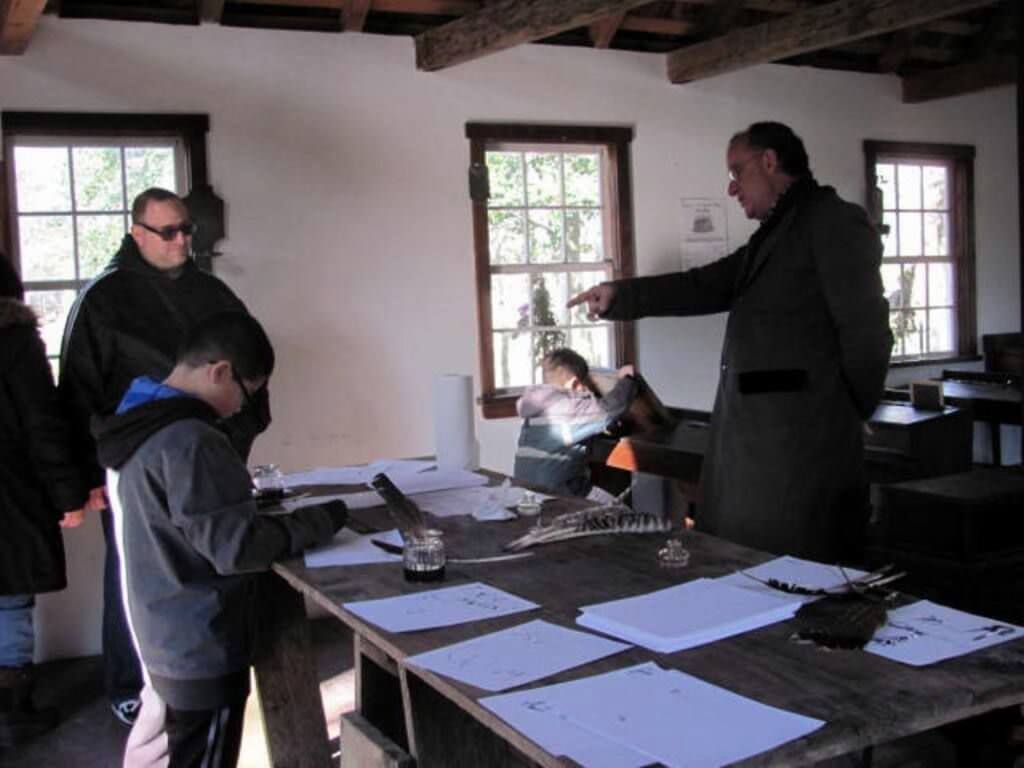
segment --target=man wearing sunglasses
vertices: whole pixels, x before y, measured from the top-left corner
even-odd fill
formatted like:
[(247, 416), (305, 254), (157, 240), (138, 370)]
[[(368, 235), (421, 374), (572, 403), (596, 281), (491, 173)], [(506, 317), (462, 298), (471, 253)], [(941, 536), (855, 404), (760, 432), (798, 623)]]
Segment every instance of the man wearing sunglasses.
[[(195, 229), (184, 202), (175, 193), (156, 187), (142, 192), (132, 204), (130, 230), (106, 269), (83, 289), (70, 312), (62, 344), (59, 389), (71, 422), (76, 461), (93, 489), (87, 509), (101, 510), (107, 549), (104, 579), (103, 651), (106, 689), (114, 715), (128, 726), (135, 720), (142, 677), (124, 617), (120, 588), (120, 572), (112, 522), (104, 495), (104, 474), (96, 460), (96, 445), (90, 430), (92, 419), (111, 415), (133, 380), (143, 375), (162, 381), (172, 370), (177, 350), (187, 332), (206, 317), (224, 311), (247, 311), (244, 305), (220, 279), (200, 269), (190, 257), (191, 239)], [(265, 388), (254, 394), (246, 408), (222, 425), (244, 459), (255, 436), (270, 424), (269, 401)]]

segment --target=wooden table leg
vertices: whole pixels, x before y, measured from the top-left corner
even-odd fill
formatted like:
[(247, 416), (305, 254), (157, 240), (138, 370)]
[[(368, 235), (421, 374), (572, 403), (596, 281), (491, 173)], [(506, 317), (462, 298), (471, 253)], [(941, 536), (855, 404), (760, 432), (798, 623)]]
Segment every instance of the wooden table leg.
[(255, 671), (260, 703), (271, 764), (276, 768), (327, 768), (333, 764), (302, 596), (276, 574), (268, 573), (260, 582), (258, 596), (259, 634)]

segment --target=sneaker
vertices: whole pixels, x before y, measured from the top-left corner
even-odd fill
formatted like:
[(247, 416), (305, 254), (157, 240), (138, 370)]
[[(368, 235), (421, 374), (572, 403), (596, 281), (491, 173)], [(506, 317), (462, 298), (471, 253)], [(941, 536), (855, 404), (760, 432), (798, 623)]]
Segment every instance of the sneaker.
[(141, 704), (140, 700), (136, 698), (132, 698), (113, 703), (111, 705), (111, 709), (115, 717), (121, 722), (127, 726), (132, 727), (137, 718)]

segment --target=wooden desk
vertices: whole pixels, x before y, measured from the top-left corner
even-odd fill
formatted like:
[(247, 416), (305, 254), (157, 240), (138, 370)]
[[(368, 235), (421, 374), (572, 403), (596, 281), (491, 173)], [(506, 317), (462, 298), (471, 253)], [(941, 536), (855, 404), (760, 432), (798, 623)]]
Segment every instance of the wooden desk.
[[(907, 404), (882, 402), (868, 422), (872, 432), (865, 437), (865, 457), (869, 481), (876, 483), (900, 481), (965, 471), (971, 467), (971, 429), (969, 413), (949, 406), (941, 412), (914, 409)], [(710, 413), (695, 411), (680, 411), (684, 416), (677, 424), (619, 438), (599, 437), (592, 442), (591, 461), (631, 472), (644, 472), (677, 479), (693, 489), (699, 485), (700, 474), (709, 439)]]
[[(357, 707), (362, 715), (415, 757), (419, 766), (566, 766), (569, 762), (549, 754), (478, 704), (485, 692), (407, 665), (407, 657), (539, 617), (572, 628), (580, 605), (638, 594), (698, 577), (716, 577), (770, 558), (766, 555), (704, 534), (690, 533), (686, 542), (691, 552), (690, 566), (680, 570), (659, 569), (654, 558), (665, 535), (599, 536), (540, 547), (532, 559), (498, 564), (450, 567), (444, 586), (479, 580), (541, 604), (542, 609), (489, 621), (414, 633), (391, 634), (365, 622), (345, 609), (344, 602), (398, 595), (433, 588), (404, 582), (399, 564), (309, 570), (298, 559), (274, 566), (279, 579), (273, 605), (277, 622), (256, 668), (273, 765), (327, 768), (326, 733), (303, 631), (301, 592), (355, 632)], [(793, 624), (787, 622), (668, 656), (636, 649), (544, 679), (535, 685), (571, 680), (653, 660), (664, 667), (675, 668), (764, 703), (825, 720), (827, 724), (810, 735), (743, 762), (747, 766), (797, 766), (843, 754), (1024, 701), (1024, 640), (1010, 643), (925, 668), (912, 668), (862, 652), (828, 652), (790, 642)], [(449, 553), (465, 556), (493, 553), (532, 524), (527, 520), (480, 524), (468, 518), (445, 518), (436, 522), (447, 534)], [(382, 509), (353, 511), (357, 525), (390, 528)]]
[[(1001, 464), (1001, 454), (1000, 425), (1022, 425), (1024, 414), (1022, 407), (1022, 392), (1019, 387), (1000, 383), (974, 382), (951, 380), (942, 380), (943, 397), (947, 404), (966, 409), (972, 416), (973, 420), (988, 424), (992, 432), (993, 461), (997, 465)], [(905, 400), (908, 398), (908, 390), (900, 388), (886, 389), (887, 396)]]

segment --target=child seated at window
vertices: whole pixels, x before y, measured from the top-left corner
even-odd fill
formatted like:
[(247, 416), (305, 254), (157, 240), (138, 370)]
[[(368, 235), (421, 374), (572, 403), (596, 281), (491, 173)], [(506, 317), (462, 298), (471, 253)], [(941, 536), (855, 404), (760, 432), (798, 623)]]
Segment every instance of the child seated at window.
[(627, 411), (638, 391), (632, 364), (618, 369), (619, 380), (608, 394), (602, 395), (590, 376), (588, 364), (582, 356), (567, 347), (549, 352), (542, 361), (543, 384), (527, 388), (517, 403), (517, 412), (524, 420), (520, 433), (513, 474), (516, 479), (561, 495), (586, 496), (591, 487), (586, 441), (604, 431)]

